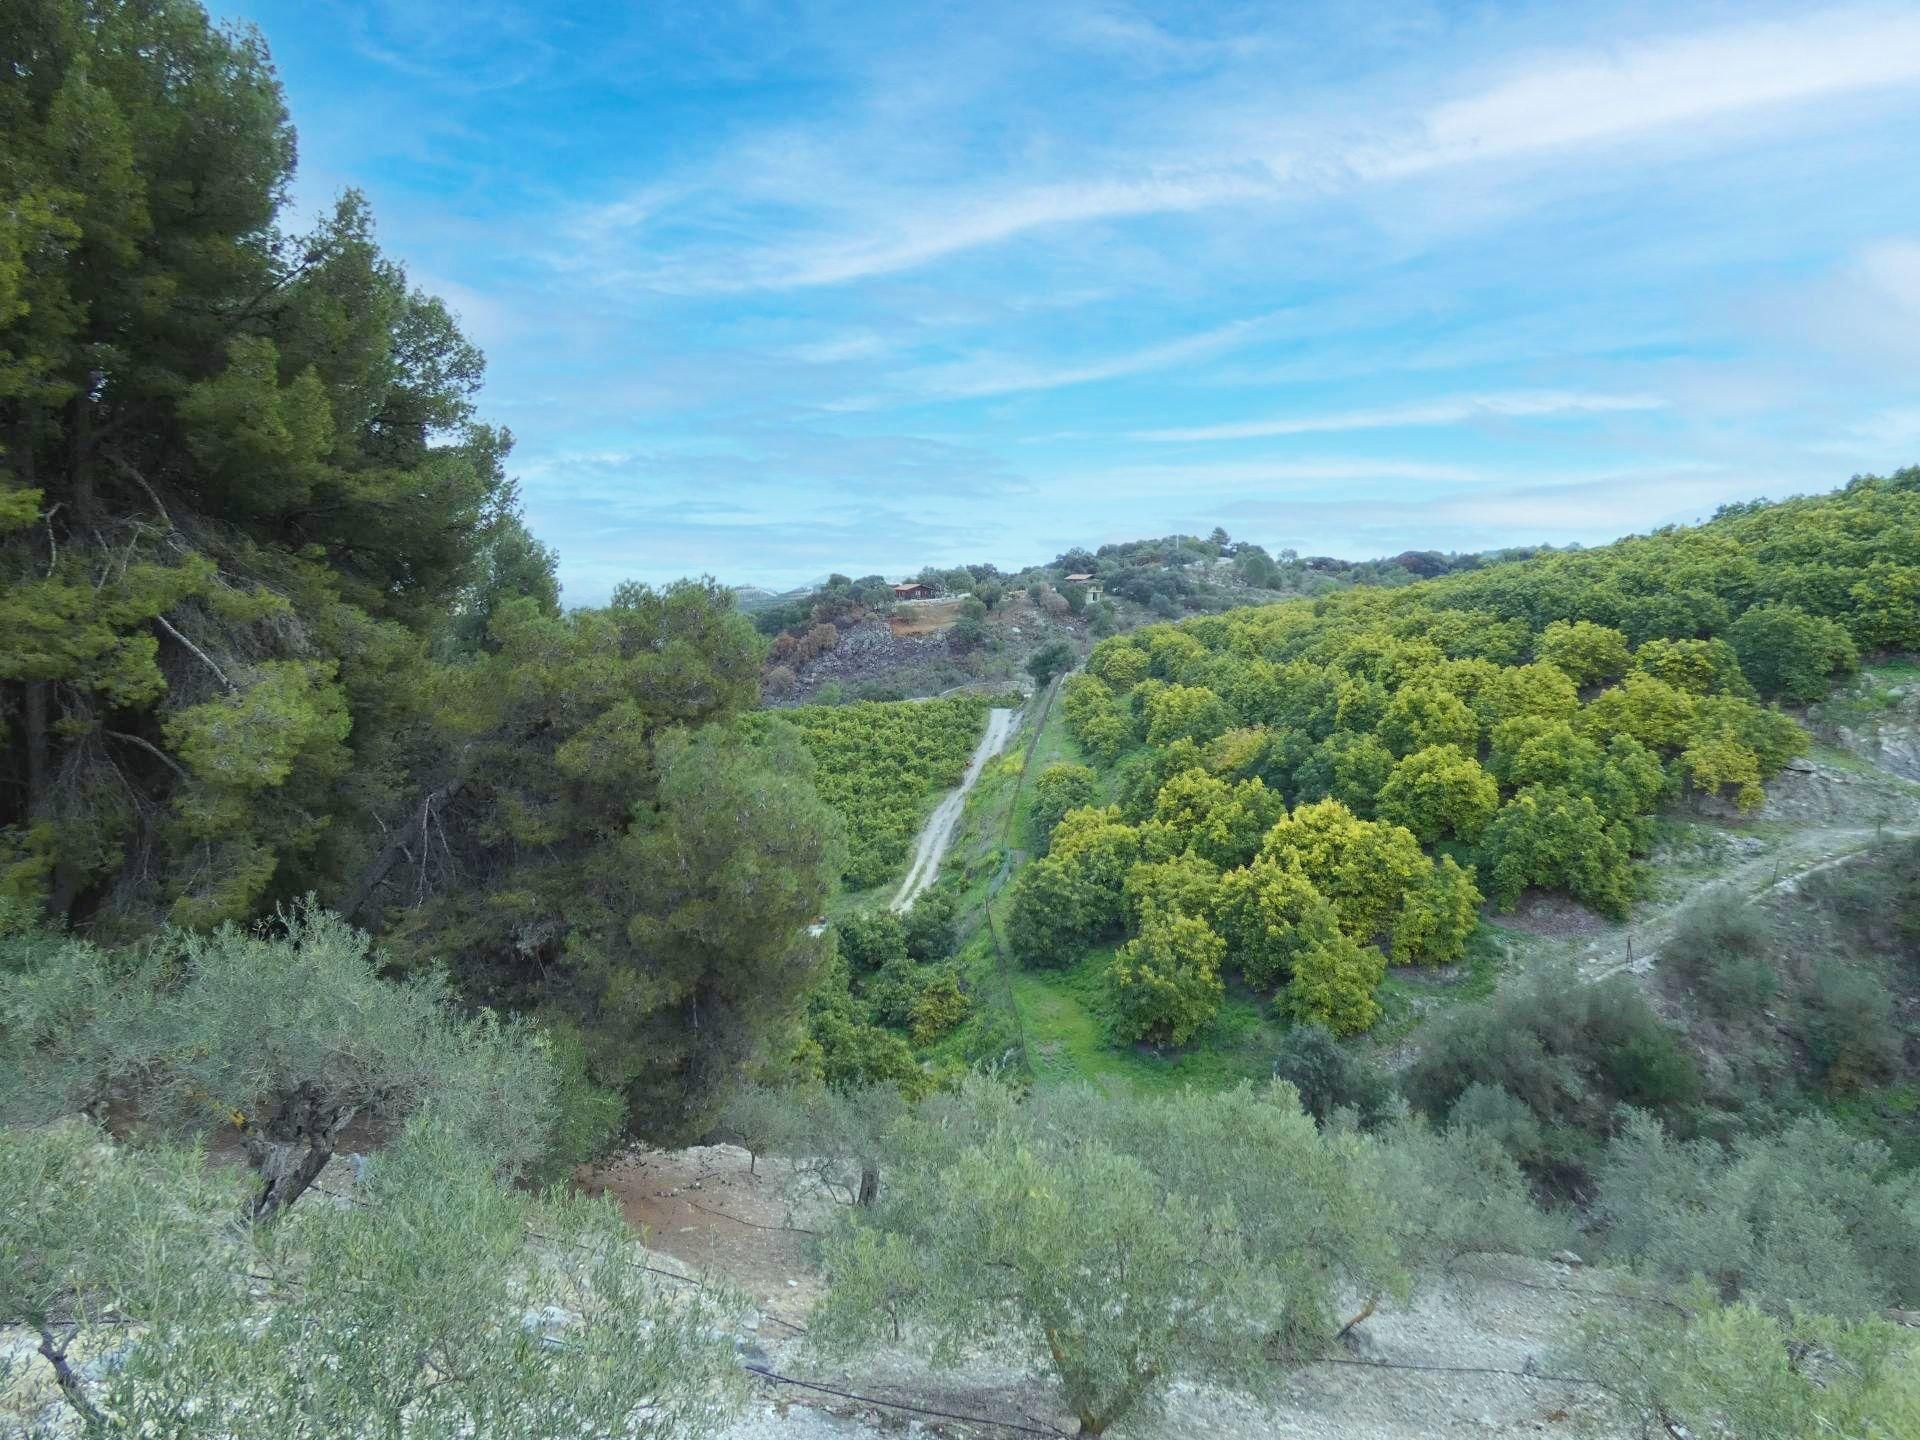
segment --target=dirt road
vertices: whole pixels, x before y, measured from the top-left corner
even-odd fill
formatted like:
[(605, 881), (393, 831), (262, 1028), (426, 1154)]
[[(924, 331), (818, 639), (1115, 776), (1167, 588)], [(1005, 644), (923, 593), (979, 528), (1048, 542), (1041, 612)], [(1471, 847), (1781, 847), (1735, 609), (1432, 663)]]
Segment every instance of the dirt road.
[(917, 839), (912, 864), (889, 908), (899, 913), (910, 909), (917, 896), (934, 882), (963, 810), (966, 796), (988, 762), (1004, 748), (1014, 729), (1015, 709), (990, 709), (986, 729), (958, 786), (941, 801)]
[(1581, 957), (1581, 974), (1592, 982), (1623, 972), (1650, 973), (1676, 922), (1691, 901), (1706, 890), (1724, 888), (1757, 901), (1777, 891), (1792, 891), (1807, 877), (1844, 864), (1888, 842), (1916, 838), (1920, 831), (1901, 827), (1822, 826), (1796, 832), (1784, 844), (1739, 865), (1691, 893), (1663, 907), (1643, 907), (1632, 923), (1600, 942), (1590, 943)]

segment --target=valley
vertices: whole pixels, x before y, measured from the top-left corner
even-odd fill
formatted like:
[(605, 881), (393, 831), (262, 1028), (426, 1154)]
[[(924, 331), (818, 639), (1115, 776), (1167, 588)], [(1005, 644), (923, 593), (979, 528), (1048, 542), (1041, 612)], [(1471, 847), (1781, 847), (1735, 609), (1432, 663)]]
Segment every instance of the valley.
[(1082, 5), (485, 6), (5, 0), (0, 27), (0, 1437), (40, 1440), (869, 1440), (900, 1436), (1911, 1440), (1920, 1434), (1920, 466), (1920, 249), (1912, 234), (1920, 19), (1891, 9), (1637, 7)]

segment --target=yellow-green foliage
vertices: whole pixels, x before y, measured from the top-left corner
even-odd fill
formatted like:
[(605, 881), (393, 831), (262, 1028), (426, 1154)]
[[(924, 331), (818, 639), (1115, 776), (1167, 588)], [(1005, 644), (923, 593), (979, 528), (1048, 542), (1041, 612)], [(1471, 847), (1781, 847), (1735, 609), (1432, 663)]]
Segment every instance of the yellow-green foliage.
[[(1015, 892), (1012, 921), (1034, 963), (1065, 963), (1081, 944), (1176, 913), (1207, 924), (1227, 943), (1223, 965), (1339, 1030), (1372, 1022), (1371, 988), (1383, 963), (1449, 963), (1464, 954), (1482, 891), (1509, 908), (1528, 887), (1560, 889), (1607, 914), (1624, 914), (1636, 892), (1651, 812), (1672, 796), (1726, 793), (1744, 810), (1762, 802), (1762, 784), (1807, 743), (1796, 722), (1755, 697), (1807, 698), (1853, 664), (1856, 647), (1920, 645), (1920, 469), (1810, 499), (1729, 508), (1710, 523), (1390, 589), (1363, 589), (1156, 626), (1102, 642), (1063, 696), (1067, 724), (1090, 756), (1116, 770), (1121, 806), (1080, 822), (1100, 830), (1099, 863), (1055, 850), (1055, 869)], [(1137, 868), (1115, 881), (1113, 870), (1130, 853)], [(1438, 865), (1421, 846), (1454, 847)]]
[(1400, 825), (1360, 820), (1336, 800), (1301, 805), (1269, 831), (1260, 856), (1298, 871), (1332, 904), (1342, 930), (1357, 940), (1369, 941), (1388, 929), (1404, 897), (1426, 882), (1434, 867), (1411, 833)]
[(957, 976), (951, 968), (942, 968), (929, 977), (912, 1003), (910, 1019), (911, 1034), (916, 1045), (928, 1045), (964, 1022), (972, 1010), (972, 999), (961, 987)]
[(1203, 919), (1152, 907), (1138, 936), (1121, 948), (1107, 971), (1107, 984), (1121, 1034), (1130, 1039), (1155, 1039), (1183, 1045), (1213, 1017), (1225, 993), (1220, 971), (1227, 944)]
[(1618, 630), (1586, 620), (1556, 620), (1545, 627), (1536, 645), (1536, 652), (1541, 660), (1562, 670), (1582, 687), (1619, 677), (1629, 664), (1628, 638)]
[(965, 696), (923, 701), (881, 702), (795, 708), (780, 713), (798, 727), (816, 766), (815, 782), (822, 797), (845, 819), (850, 844), (845, 879), (853, 888), (873, 887), (895, 874), (906, 864), (909, 847), (931, 797), (959, 781), (983, 731), (988, 703), (979, 696)]
[(1299, 952), (1312, 936), (1327, 934), (1338, 928), (1331, 905), (1296, 867), (1265, 858), (1221, 878), (1213, 921), (1229, 940), (1232, 963), (1238, 966), (1249, 984), (1268, 989), (1285, 981)]
[(1446, 835), (1469, 841), (1476, 840), (1499, 806), (1498, 784), (1470, 754), (1456, 745), (1433, 745), (1416, 752), (1399, 761), (1380, 792), (1378, 806), (1380, 818), (1403, 825), (1429, 845)]
[(1358, 943), (1342, 931), (1317, 920), (1295, 957), (1292, 976), (1285, 993), (1286, 1006), (1297, 1019), (1322, 1025), (1336, 1035), (1353, 1034), (1371, 1027), (1381, 1014), (1374, 993), (1385, 974), (1386, 960), (1378, 949)]

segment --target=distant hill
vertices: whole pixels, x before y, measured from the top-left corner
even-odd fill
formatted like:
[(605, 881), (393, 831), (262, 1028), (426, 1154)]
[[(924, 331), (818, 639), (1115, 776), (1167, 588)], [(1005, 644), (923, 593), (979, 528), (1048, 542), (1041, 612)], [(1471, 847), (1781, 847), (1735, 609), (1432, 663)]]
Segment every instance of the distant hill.
[(800, 592), (776, 592), (760, 586), (748, 584), (731, 587), (739, 609), (744, 613), (752, 614), (782, 602)]

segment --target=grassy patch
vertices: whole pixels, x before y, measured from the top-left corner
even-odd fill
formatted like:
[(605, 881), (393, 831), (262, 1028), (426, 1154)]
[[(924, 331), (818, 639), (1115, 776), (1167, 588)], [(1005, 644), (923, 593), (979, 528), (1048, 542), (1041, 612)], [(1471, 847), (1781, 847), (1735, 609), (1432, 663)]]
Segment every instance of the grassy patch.
[(1920, 681), (1920, 661), (1909, 656), (1880, 662), (1865, 668), (1848, 682), (1808, 709), (1807, 720), (1816, 732), (1831, 736), (1841, 729), (1856, 730), (1873, 728), (1883, 716), (1900, 707), (1916, 681)]
[(1108, 803), (1117, 780), (1110, 770), (1103, 770), (1088, 759), (1073, 738), (1067, 727), (1063, 708), (1056, 698), (1037, 737), (1033, 737), (1032, 760), (1025, 773), (1030, 787), (1021, 791), (1013, 835), (1015, 846), (1031, 854), (1039, 849), (1039, 838), (1032, 825), (1030, 782), (1050, 765), (1061, 763), (1087, 766), (1095, 770), (1099, 804)]
[(1105, 1087), (1151, 1092), (1190, 1086), (1217, 1090), (1244, 1080), (1263, 1080), (1270, 1074), (1274, 1050), (1284, 1027), (1261, 996), (1232, 987), (1215, 1018), (1189, 1045), (1178, 1050), (1114, 1044), (1108, 1037), (1104, 1008), (1103, 975), (1116, 947), (1095, 947), (1070, 968), (1057, 971), (1018, 970), (1011, 978), (1012, 993), (1021, 1015), (1036, 1084), (1057, 1084), (1083, 1080)]
[(1364, 1038), (1378, 1050), (1390, 1049), (1408, 1036), (1431, 1012), (1451, 1005), (1484, 1001), (1494, 994), (1501, 974), (1513, 966), (1516, 936), (1483, 923), (1470, 935), (1465, 956), (1458, 965), (1435, 969), (1407, 966), (1390, 970), (1375, 995), (1383, 1010), (1382, 1018)]

